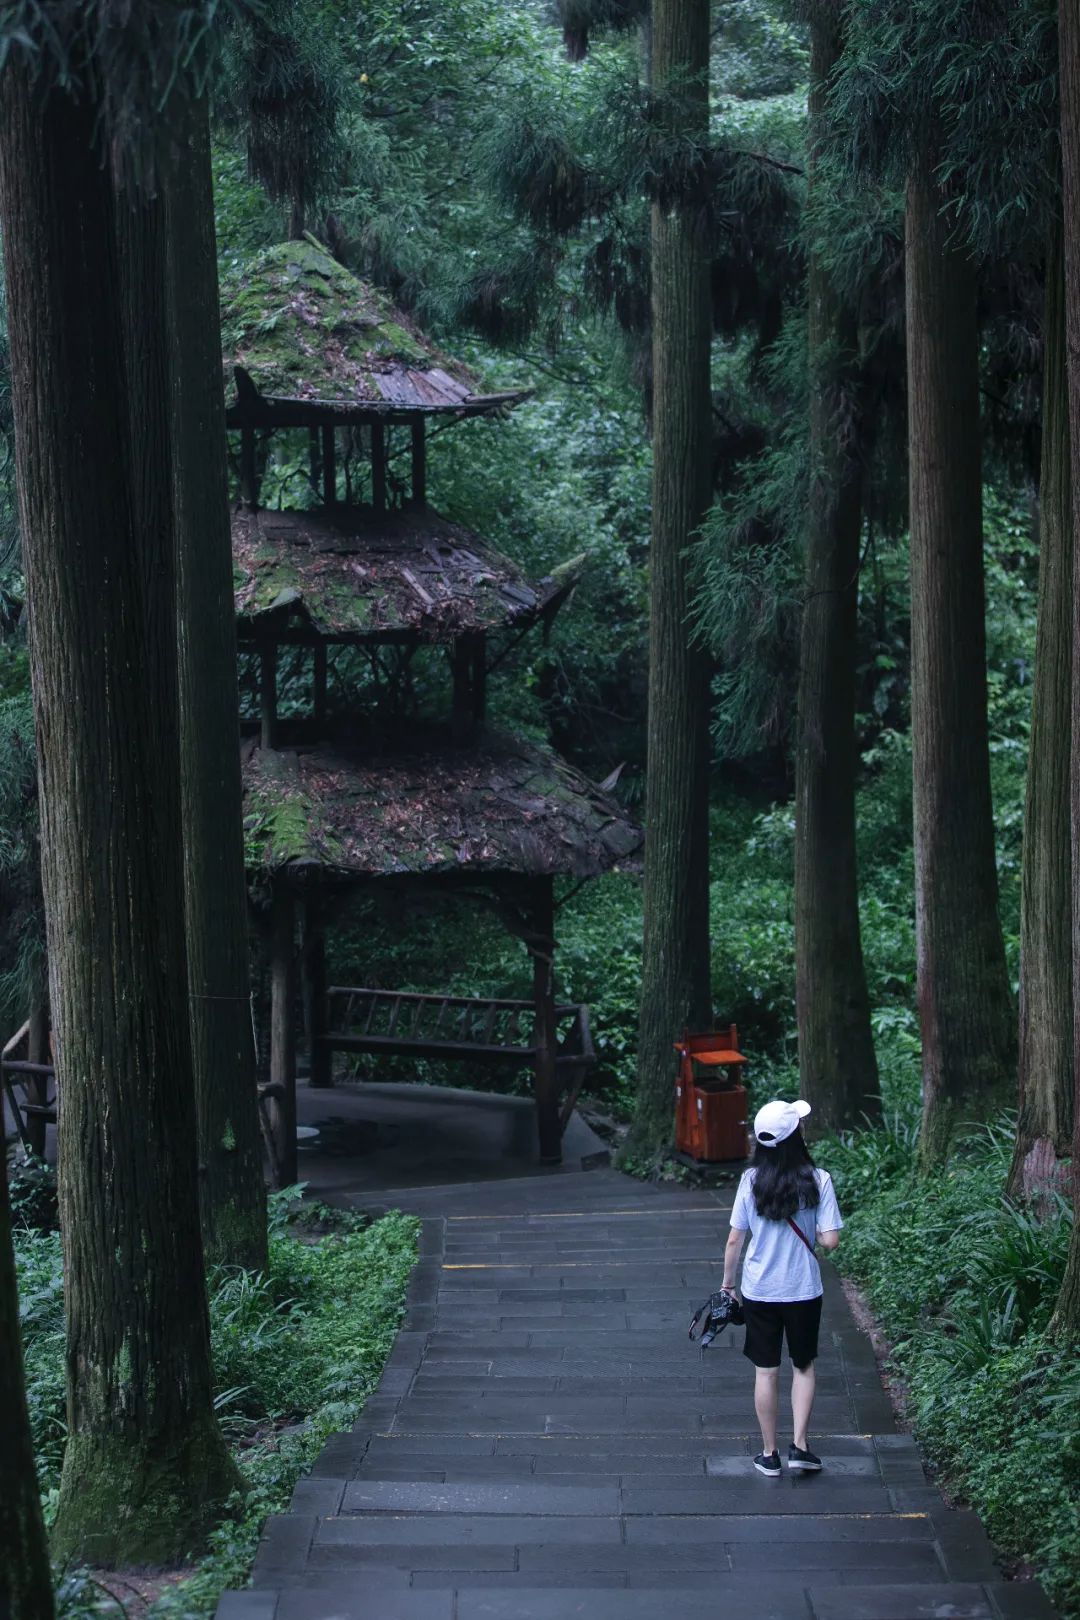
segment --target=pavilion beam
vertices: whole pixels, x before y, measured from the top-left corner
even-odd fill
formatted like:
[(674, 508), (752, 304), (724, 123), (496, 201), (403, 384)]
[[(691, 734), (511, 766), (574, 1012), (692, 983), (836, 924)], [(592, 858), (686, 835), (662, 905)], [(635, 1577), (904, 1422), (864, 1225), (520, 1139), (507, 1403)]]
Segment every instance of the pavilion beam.
[(240, 469), (241, 495), (244, 504), (249, 511), (257, 511), (259, 496), (259, 480), (257, 466), (255, 431), (252, 427), (242, 427), (241, 432)]
[(372, 421), (370, 429), (372, 480), (372, 500), (373, 508), (376, 513), (386, 512), (387, 502), (387, 475), (385, 429), (382, 421)]
[(308, 899), (305, 910), (305, 991), (307, 1031), (309, 1047), (309, 1082), (312, 1088), (328, 1088), (333, 1085), (332, 1052), (325, 1040), (328, 1030), (328, 1015), (325, 914), (317, 899)]
[(317, 641), (314, 646), (313, 681), (313, 718), (320, 732), (325, 723), (327, 714), (327, 682), (328, 676), (327, 647), (325, 642)]
[(277, 647), (275, 643), (265, 643), (260, 648), (260, 697), (261, 747), (268, 752), (277, 746)]
[(412, 501), (415, 506), (424, 506), (426, 502), (426, 429), (423, 417), (411, 422), (412, 464)]
[(471, 689), (473, 722), (478, 727), (482, 727), (486, 719), (487, 658), (486, 647), (486, 636), (482, 633), (477, 633), (471, 640)]
[(562, 1158), (556, 1043), (554, 884), (553, 877), (543, 876), (532, 880), (531, 926), (528, 947), (533, 960), (534, 1050), (534, 1092), (536, 1105), (540, 1163), (559, 1164)]
[(322, 468), (324, 504), (328, 507), (335, 506), (337, 499), (337, 470), (335, 428), (331, 425), (322, 428)]
[(272, 903), (269, 1115), (275, 1148), (278, 1187), (294, 1185), (298, 1178), (296, 1122), (295, 935), (295, 904), (293, 894), (280, 876), (275, 885)]
[(450, 654), (453, 679), (451, 728), (454, 741), (460, 743), (467, 740), (473, 729), (472, 651), (469, 637), (459, 635), (454, 642)]

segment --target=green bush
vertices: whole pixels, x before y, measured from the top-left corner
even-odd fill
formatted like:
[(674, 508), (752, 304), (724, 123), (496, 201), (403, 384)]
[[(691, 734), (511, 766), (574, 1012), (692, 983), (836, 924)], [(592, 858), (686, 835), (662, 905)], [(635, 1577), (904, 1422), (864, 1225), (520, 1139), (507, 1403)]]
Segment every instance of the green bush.
[[(211, 1279), (210, 1307), (218, 1412), (242, 1470), (246, 1488), (231, 1505), (232, 1516), (219, 1525), (193, 1576), (164, 1593), (152, 1610), (164, 1620), (192, 1620), (211, 1614), (222, 1590), (245, 1582), (267, 1515), (286, 1511), (295, 1481), (310, 1467), (330, 1434), (352, 1425), (377, 1382), (402, 1317), (406, 1283), (416, 1255), (417, 1221), (394, 1213), (370, 1225), (356, 1215), (338, 1215), (329, 1234), (314, 1242), (296, 1234), (293, 1214), (302, 1188), (272, 1198), (270, 1261), (266, 1275), (222, 1270)], [(55, 1512), (65, 1436), (63, 1286), (59, 1235), (23, 1230), (16, 1232), (16, 1257), (31, 1426), (48, 1521)], [(101, 1595), (77, 1571), (65, 1571), (57, 1584), (61, 1620), (97, 1610)]]
[(849, 1221), (837, 1260), (863, 1288), (893, 1347), (892, 1359), (907, 1388), (915, 1431), (929, 1458), (944, 1471), (954, 1492), (971, 1501), (1003, 1554), (1034, 1563), (1066, 1620), (1080, 1616), (1080, 1374), (1075, 1359), (1048, 1341), (1045, 1332), (1060, 1284), (1071, 1230), (1071, 1210), (1062, 1199), (1045, 1223), (1001, 1197), (1015, 1129), (1010, 1118), (961, 1141), (945, 1169), (928, 1182), (914, 1180), (914, 1125), (911, 1111), (878, 1130), (849, 1133), (824, 1145), (820, 1156), (832, 1171)]

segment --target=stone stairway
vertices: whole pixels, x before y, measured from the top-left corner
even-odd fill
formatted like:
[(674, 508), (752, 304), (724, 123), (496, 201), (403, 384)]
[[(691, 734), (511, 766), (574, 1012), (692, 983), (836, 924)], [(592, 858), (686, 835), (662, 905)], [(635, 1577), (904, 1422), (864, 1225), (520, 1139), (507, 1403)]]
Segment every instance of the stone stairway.
[(822, 1475), (766, 1480), (753, 1471), (752, 1371), (741, 1355), (741, 1331), (727, 1334), (704, 1355), (686, 1339), (690, 1310), (718, 1285), (729, 1208), (721, 1196), (642, 1187), (609, 1171), (447, 1192), (445, 1218), (427, 1218), (406, 1321), (379, 1387), (354, 1431), (331, 1438), (311, 1475), (296, 1487), (291, 1512), (268, 1522), (249, 1589), (224, 1595), (217, 1620), (661, 1620), (677, 1605), (776, 1620), (1050, 1620), (1055, 1613), (1037, 1584), (1004, 1581), (977, 1516), (946, 1507), (909, 1437), (897, 1433), (867, 1339), (855, 1327), (834, 1274), (828, 1275), (813, 1443), (827, 1462)]

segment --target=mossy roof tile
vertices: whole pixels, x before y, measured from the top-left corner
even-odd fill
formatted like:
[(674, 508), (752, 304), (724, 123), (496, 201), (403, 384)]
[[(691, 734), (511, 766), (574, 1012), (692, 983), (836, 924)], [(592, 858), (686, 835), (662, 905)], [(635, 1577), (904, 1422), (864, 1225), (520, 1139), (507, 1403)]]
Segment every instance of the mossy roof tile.
[(372, 754), (340, 743), (266, 752), (253, 742), (244, 746), (245, 827), (249, 866), (266, 872), (315, 865), (331, 876), (554, 875), (593, 876), (634, 859), (643, 837), (615, 800), (548, 749), (521, 739), (489, 736), (471, 747), (417, 745), (390, 755)]

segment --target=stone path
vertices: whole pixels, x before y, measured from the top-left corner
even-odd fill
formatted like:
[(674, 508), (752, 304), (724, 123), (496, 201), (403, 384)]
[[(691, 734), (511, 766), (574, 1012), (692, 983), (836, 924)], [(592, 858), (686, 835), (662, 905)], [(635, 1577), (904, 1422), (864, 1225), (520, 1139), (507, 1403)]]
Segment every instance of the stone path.
[(758, 1444), (740, 1331), (702, 1353), (685, 1336), (691, 1309), (718, 1284), (730, 1195), (651, 1188), (601, 1171), (408, 1193), (387, 1202), (425, 1214), (421, 1258), (412, 1281), (407, 1318), (380, 1385), (354, 1431), (331, 1438), (311, 1476), (297, 1485), (290, 1513), (268, 1523), (249, 1590), (224, 1595), (217, 1620), (658, 1620), (675, 1606), (770, 1620), (1052, 1620), (1053, 1611), (1037, 1584), (1004, 1582), (976, 1515), (949, 1509), (926, 1479), (913, 1441), (896, 1431), (867, 1340), (855, 1327), (834, 1274), (828, 1276), (814, 1443), (828, 1464), (823, 1475), (765, 1480), (750, 1465)]

